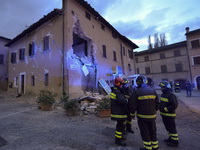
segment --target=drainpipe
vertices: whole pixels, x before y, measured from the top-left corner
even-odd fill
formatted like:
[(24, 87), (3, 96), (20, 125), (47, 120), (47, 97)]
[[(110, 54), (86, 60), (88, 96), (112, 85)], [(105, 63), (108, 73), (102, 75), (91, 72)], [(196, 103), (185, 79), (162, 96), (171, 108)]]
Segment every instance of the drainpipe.
[(191, 71), (192, 73), (191, 69), (191, 65), (189, 55), (189, 49), (188, 44), (187, 35), (186, 35), (188, 32), (189, 34), (189, 27), (186, 27), (185, 30), (186, 30), (186, 34), (185, 34), (186, 36), (186, 43), (187, 55), (189, 67), (190, 80), (193, 84), (192, 74)]
[(63, 33), (62, 34), (62, 56), (63, 54), (62, 59), (62, 93), (65, 92), (65, 21), (64, 23), (65, 17), (65, 0), (62, 0), (62, 8), (63, 12), (62, 16), (63, 14), (62, 29)]

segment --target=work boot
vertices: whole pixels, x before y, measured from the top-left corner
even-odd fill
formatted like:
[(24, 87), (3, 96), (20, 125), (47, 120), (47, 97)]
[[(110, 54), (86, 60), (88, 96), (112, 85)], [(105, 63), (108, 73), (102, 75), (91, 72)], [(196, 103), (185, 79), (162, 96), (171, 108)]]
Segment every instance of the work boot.
[(127, 128), (126, 131), (130, 133), (134, 134), (134, 130), (133, 132), (132, 128)]
[(123, 140), (119, 138), (115, 138), (115, 144), (117, 144), (117, 145), (125, 147), (127, 145), (124, 141), (123, 143)]
[(171, 140), (170, 136), (168, 139), (164, 139), (164, 142), (170, 142)]
[(178, 141), (170, 140), (170, 142), (167, 142), (167, 146), (172, 147), (178, 147), (179, 144)]

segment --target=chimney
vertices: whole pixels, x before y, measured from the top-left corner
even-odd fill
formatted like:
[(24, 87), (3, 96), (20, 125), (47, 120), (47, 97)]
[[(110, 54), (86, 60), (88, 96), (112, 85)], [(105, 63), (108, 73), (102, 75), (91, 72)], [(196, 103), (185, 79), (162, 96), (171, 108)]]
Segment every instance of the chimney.
[(185, 29), (187, 34), (188, 32), (189, 34), (189, 27), (187, 27)]

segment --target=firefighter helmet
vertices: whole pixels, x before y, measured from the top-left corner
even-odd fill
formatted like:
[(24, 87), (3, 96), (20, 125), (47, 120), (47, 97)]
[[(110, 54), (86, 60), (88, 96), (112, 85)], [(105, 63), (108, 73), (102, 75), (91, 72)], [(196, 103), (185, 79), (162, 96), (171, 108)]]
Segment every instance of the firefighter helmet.
[(171, 86), (169, 82), (167, 81), (162, 81), (159, 85), (161, 88), (166, 89), (171, 89)]
[(118, 77), (117, 77), (114, 82), (114, 85), (120, 87), (124, 82), (124, 80), (122, 78)]
[(139, 86), (143, 84), (147, 84), (147, 78), (145, 76), (141, 75), (139, 75), (136, 80), (137, 85)]
[(123, 84), (125, 84), (129, 83), (128, 79), (127, 78), (123, 78)]

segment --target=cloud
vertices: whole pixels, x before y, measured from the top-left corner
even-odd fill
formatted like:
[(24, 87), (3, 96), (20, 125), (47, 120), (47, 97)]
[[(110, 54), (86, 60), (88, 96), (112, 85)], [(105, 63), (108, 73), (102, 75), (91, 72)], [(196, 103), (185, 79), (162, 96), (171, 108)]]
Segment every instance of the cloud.
[(137, 39), (144, 38), (151, 34), (154, 34), (156, 30), (156, 26), (152, 26), (146, 27), (143, 25), (141, 21), (136, 21), (124, 22), (121, 21), (113, 23), (113, 25), (122, 35), (126, 35), (128, 37), (132, 39)]
[(1, 0), (0, 11), (0, 21), (1, 19), (0, 28), (4, 30), (2, 30), (0, 31), (0, 35), (3, 36), (7, 37), (8, 34), (10, 36), (7, 38), (13, 38), (18, 34), (22, 32), (26, 27), (26, 26), (30, 26), (32, 24), (36, 22), (45, 15), (52, 11), (56, 6), (60, 7), (61, 9), (61, 0), (49, 0), (50, 6), (47, 2), (47, 0), (18, 0), (15, 2), (12, 0)]

